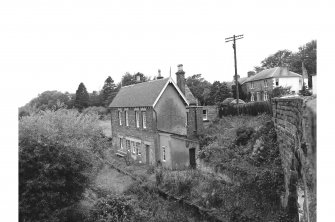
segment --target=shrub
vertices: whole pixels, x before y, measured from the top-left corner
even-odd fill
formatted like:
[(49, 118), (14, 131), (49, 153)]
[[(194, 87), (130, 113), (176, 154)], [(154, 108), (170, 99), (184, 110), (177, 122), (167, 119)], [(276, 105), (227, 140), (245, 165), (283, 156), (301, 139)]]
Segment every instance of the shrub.
[(104, 107), (91, 106), (87, 108), (86, 108), (81, 112), (84, 114), (95, 114), (99, 116), (99, 119), (101, 119), (105, 117), (108, 113), (108, 110)]
[(247, 127), (243, 126), (243, 127), (238, 128), (236, 132), (236, 144), (239, 145), (246, 145), (249, 140), (250, 140), (252, 136), (255, 132), (255, 130), (251, 127)]
[(271, 102), (269, 101), (260, 101), (258, 102), (252, 102), (244, 104), (234, 105), (235, 104), (221, 105), (219, 107), (219, 117), (222, 118), (222, 116), (235, 115), (237, 115), (237, 111), (238, 109), (240, 114), (256, 116), (262, 113), (272, 114), (272, 109)]
[(32, 140), (22, 140), (19, 144), (19, 209), (20, 221), (58, 221), (60, 217), (64, 214), (80, 199), (84, 189), (88, 186), (92, 167), (90, 155), (87, 151), (82, 150), (56, 143), (52, 143), (43, 139), (44, 140), (39, 142)]
[(134, 210), (131, 203), (131, 199), (128, 197), (122, 195), (120, 196), (108, 195), (105, 197), (103, 197), (98, 200), (93, 207), (93, 208), (90, 213), (89, 219), (85, 220), (88, 222), (89, 221), (95, 222), (116, 221), (124, 222), (129, 221), (134, 221)]

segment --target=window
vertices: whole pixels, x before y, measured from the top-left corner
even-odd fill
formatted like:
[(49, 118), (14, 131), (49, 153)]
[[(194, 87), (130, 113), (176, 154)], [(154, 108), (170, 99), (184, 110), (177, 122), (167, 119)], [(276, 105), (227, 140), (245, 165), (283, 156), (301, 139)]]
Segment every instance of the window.
[(139, 142), (136, 142), (136, 153), (137, 155), (141, 155), (140, 144)]
[(253, 103), (254, 99), (254, 93), (251, 93), (251, 100)]
[(140, 124), (139, 123), (139, 112), (137, 111), (135, 111), (135, 118), (136, 126), (138, 129)]
[(279, 86), (279, 80), (280, 79), (276, 78), (276, 86)]
[(268, 86), (268, 84), (267, 80), (264, 80), (264, 85), (267, 89)]
[(144, 111), (142, 111), (142, 125), (145, 130), (146, 127), (146, 112)]
[(207, 120), (207, 110), (205, 108), (203, 111), (203, 120)]
[(122, 124), (122, 115), (121, 111), (118, 112), (119, 123), (120, 127)]
[(264, 101), (267, 101), (268, 99), (268, 92), (264, 92)]
[(125, 125), (128, 126), (129, 126), (128, 117), (128, 111), (125, 111)]
[(257, 97), (257, 101), (260, 101), (261, 100), (260, 95), (260, 93), (258, 92), (256, 93)]
[(131, 141), (131, 149), (133, 154), (135, 154), (135, 142), (133, 141)]
[(166, 161), (166, 147), (163, 146), (162, 149), (162, 153), (163, 161)]
[(130, 140), (126, 140), (126, 148), (129, 153), (130, 151)]
[(250, 88), (253, 89), (254, 87), (254, 82), (251, 82), (250, 84)]
[(119, 138), (120, 149), (123, 149), (122, 140), (122, 138)]

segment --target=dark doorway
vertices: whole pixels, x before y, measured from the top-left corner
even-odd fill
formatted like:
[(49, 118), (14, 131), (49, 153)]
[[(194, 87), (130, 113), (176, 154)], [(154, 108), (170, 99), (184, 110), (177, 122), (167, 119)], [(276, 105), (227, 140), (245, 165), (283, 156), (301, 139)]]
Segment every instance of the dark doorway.
[(191, 168), (195, 169), (196, 167), (195, 151), (195, 148), (190, 148), (189, 151), (190, 165)]
[(149, 145), (145, 145), (146, 149), (145, 147), (146, 155), (146, 164), (150, 164), (150, 146)]

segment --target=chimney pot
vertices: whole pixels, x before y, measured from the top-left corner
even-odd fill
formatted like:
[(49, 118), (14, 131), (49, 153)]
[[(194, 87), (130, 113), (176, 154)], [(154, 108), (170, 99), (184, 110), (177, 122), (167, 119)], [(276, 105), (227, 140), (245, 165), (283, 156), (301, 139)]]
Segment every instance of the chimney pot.
[(162, 79), (163, 77), (161, 75), (161, 71), (162, 70), (158, 69), (158, 74), (157, 79)]
[(184, 65), (180, 64), (176, 67), (178, 67), (178, 71), (183, 71), (183, 66)]
[(176, 67), (178, 67), (178, 72), (176, 73), (177, 85), (183, 94), (185, 95), (185, 72), (183, 70), (183, 66), (184, 65), (180, 64)]

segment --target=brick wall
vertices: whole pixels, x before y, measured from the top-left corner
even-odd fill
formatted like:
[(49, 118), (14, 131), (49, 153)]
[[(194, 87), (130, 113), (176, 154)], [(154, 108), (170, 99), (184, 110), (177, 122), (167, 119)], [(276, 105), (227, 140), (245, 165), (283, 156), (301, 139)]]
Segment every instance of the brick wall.
[(201, 106), (190, 106), (188, 107), (187, 108), (188, 112), (187, 129), (187, 137), (192, 139), (196, 139), (198, 135), (202, 133), (204, 128), (203, 123), (203, 107)]
[(304, 221), (307, 221), (307, 217), (309, 217), (309, 221), (316, 221), (316, 136), (316, 100), (312, 97), (296, 97), (294, 98), (275, 98), (272, 100), (273, 116), (273, 121), (275, 124), (284, 174), (285, 174), (285, 192), (282, 197), (282, 206), (288, 210), (292, 221), (298, 221), (298, 197), (297, 192), (298, 188), (298, 184), (302, 184), (301, 188), (304, 190), (305, 196), (303, 210), (304, 208)]
[[(118, 110), (119, 109), (115, 108), (111, 110), (111, 119), (112, 131), (113, 145), (117, 150), (119, 147), (119, 136), (124, 137), (129, 137), (140, 140), (142, 141), (141, 145), (141, 149), (142, 157), (137, 160), (144, 162), (146, 157), (145, 156), (146, 152), (145, 151), (145, 142), (151, 143), (150, 150), (150, 162), (154, 164), (156, 160), (156, 156), (155, 149), (157, 143), (156, 127), (153, 111), (150, 107), (146, 109), (146, 129), (143, 129), (142, 120), (142, 114), (140, 109), (139, 111), (140, 127), (138, 128), (136, 127), (135, 116), (135, 112), (134, 108), (128, 108), (128, 118), (129, 126), (125, 126), (124, 108), (122, 111), (122, 126), (119, 125)], [(123, 147), (126, 147), (125, 138), (123, 141)]]

